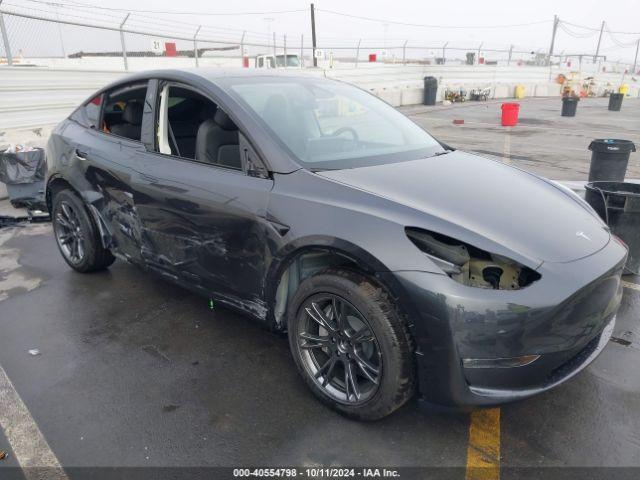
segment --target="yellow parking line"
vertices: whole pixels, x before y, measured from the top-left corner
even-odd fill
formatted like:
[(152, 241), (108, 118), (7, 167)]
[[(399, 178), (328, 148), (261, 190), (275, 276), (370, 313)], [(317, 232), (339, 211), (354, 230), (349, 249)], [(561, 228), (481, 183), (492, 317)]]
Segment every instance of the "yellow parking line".
[(465, 480), (499, 480), (500, 476), (500, 409), (497, 408), (474, 411), (471, 415), (469, 431), (469, 438), (467, 454), (466, 473)]
[(625, 281), (621, 281), (622, 284), (624, 288), (632, 289), (635, 290), (640, 291), (640, 285), (630, 282)]

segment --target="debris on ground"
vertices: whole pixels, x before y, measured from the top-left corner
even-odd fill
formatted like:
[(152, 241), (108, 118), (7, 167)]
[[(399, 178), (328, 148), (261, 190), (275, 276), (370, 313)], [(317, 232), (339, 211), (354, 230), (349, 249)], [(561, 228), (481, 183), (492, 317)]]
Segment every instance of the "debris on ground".
[(7, 458), (7, 453), (4, 451), (0, 450), (0, 460), (3, 460)]
[(41, 355), (41, 353), (39, 349), (31, 349), (27, 352), (32, 356), (37, 356)]

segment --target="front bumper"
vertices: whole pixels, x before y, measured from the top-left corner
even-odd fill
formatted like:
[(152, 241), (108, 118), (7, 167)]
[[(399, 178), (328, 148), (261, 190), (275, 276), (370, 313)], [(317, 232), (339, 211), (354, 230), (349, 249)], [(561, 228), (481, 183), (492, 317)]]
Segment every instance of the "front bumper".
[[(573, 377), (592, 362), (604, 348), (611, 335), (622, 294), (621, 276), (627, 253), (625, 248), (613, 241), (604, 248), (591, 256), (565, 264), (545, 264), (539, 270), (543, 278), (524, 289), (511, 291), (488, 290), (464, 286), (443, 275), (411, 271), (389, 273), (387, 280), (399, 290), (398, 298), (406, 314), (412, 319), (411, 326), (415, 342), (420, 394), (430, 403), (459, 407), (496, 405), (529, 397), (554, 387)], [(539, 355), (538, 359), (528, 365), (504, 368), (465, 368), (461, 359), (487, 359), (514, 358), (527, 355)]]
[[(612, 335), (615, 324), (615, 316), (613, 316), (603, 330), (584, 347), (576, 352), (561, 352), (559, 356), (550, 355), (540, 357), (538, 365), (527, 365), (531, 368), (531, 372), (522, 372), (513, 370), (527, 367), (513, 367), (508, 374), (515, 374), (518, 378), (536, 377), (542, 377), (540, 382), (529, 382), (537, 385), (532, 387), (514, 388), (484, 387), (469, 383), (469, 389), (474, 398), (483, 404), (504, 403), (530, 397), (555, 387), (575, 376), (597, 358), (607, 344)], [(567, 360), (558, 364), (558, 357), (568, 357)]]

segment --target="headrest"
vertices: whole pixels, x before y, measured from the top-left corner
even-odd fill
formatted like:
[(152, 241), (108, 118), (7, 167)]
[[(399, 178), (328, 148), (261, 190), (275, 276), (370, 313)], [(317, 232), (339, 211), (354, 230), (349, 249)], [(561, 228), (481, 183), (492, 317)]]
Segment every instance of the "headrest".
[(215, 115), (217, 108), (218, 107), (214, 104), (209, 102), (206, 102), (203, 106), (200, 112), (200, 120), (204, 121), (205, 120), (213, 119)]
[(125, 107), (122, 118), (125, 122), (134, 125), (141, 125), (143, 116), (143, 107), (141, 103), (135, 102), (128, 102)]
[(237, 127), (231, 118), (222, 110), (218, 108), (215, 114), (214, 120), (216, 124), (224, 130), (228, 130), (230, 131), (237, 130)]

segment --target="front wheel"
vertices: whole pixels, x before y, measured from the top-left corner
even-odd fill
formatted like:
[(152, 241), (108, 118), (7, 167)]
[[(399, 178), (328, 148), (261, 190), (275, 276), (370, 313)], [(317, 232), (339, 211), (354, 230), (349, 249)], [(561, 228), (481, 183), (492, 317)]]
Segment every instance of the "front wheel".
[(414, 393), (415, 373), (412, 344), (405, 322), (398, 313), (386, 291), (369, 278), (357, 272), (332, 268), (309, 277), (301, 283), (290, 304), (288, 331), (290, 345), (294, 360), (302, 376), (317, 397), (340, 413), (362, 420), (377, 420), (391, 413), (409, 400)]

